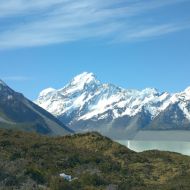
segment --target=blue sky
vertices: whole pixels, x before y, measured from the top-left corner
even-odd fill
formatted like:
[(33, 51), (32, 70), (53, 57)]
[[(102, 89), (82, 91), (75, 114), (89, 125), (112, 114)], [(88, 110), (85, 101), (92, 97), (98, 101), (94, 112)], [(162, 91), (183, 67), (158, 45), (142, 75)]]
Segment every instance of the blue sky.
[(57, 89), (61, 88), (70, 82), (72, 78), (85, 71), (94, 73), (102, 83), (106, 83), (110, 82), (125, 89), (135, 88), (139, 91), (148, 87), (155, 87), (161, 92), (168, 91), (172, 93), (182, 91), (190, 85), (190, 4), (189, 0), (92, 0), (80, 0), (76, 1), (72, 0), (0, 0), (0, 78), (14, 90), (22, 93), (30, 100), (35, 100), (43, 89), (50, 87)]

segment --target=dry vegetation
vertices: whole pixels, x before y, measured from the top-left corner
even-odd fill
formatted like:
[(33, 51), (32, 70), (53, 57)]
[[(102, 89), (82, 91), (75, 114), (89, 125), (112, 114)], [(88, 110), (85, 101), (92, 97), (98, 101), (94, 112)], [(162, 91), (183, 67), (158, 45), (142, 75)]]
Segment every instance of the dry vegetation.
[[(189, 167), (190, 157), (175, 153), (154, 150), (137, 153), (118, 143), (96, 132), (87, 133), (53, 137), (27, 132), (17, 130), (13, 131), (0, 128), (0, 189), (50, 189), (61, 190), (65, 189), (70, 190), (82, 189), (87, 190), (93, 190), (117, 189), (121, 190), (132, 189), (138, 190), (154, 189), (166, 190), (190, 189), (190, 165)], [(60, 172), (79, 179), (70, 182), (59, 177)]]

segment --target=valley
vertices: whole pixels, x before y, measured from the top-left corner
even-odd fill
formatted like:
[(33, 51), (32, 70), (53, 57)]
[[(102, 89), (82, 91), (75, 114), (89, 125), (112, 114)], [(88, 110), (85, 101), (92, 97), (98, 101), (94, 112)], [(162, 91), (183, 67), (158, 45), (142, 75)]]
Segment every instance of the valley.
[[(172, 95), (169, 93), (161, 93), (154, 89), (146, 89), (141, 92), (134, 90), (125, 90), (110, 84), (105, 85), (100, 83), (93, 74), (84, 73), (76, 77), (65, 87), (59, 90), (47, 89), (41, 92), (39, 97), (35, 102), (31, 102), (20, 93), (15, 92), (2, 81), (0, 81), (0, 184), (0, 188), (6, 190), (16, 189), (59, 190), (65, 189), (70, 190), (94, 190), (98, 189), (103, 190), (122, 190), (129, 189), (133, 190), (160, 189), (169, 190), (173, 189), (177, 190), (190, 188), (189, 180), (190, 174), (190, 157), (177, 153), (167, 151), (149, 150), (138, 153), (112, 140), (158, 140), (189, 141), (189, 127), (190, 123), (189, 116), (190, 100), (189, 87), (183, 92)], [(61, 172), (76, 179), (70, 182), (66, 179), (60, 177)], [(66, 122), (65, 126), (62, 122)]]

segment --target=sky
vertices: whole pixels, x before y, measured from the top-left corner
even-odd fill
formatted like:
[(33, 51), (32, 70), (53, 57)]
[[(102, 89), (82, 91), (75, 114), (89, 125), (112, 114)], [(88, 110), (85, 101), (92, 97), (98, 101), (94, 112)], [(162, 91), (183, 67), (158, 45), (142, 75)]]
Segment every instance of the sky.
[(110, 82), (125, 89), (129, 89), (133, 88), (140, 91), (148, 87), (153, 87), (162, 92), (169, 92), (174, 93), (185, 90), (190, 84), (190, 0), (89, 0), (29, 0), (0, 0), (0, 79), (15, 91), (19, 92), (32, 101), (36, 100), (40, 92), (45, 89), (51, 87), (55, 89), (60, 89), (66, 85), (76, 76), (84, 72), (94, 73), (102, 83), (106, 83)]

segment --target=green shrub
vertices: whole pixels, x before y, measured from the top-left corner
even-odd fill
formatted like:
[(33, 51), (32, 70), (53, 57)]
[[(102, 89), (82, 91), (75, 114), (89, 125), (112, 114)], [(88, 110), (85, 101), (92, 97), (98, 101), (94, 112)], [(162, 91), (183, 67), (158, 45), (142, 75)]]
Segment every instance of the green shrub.
[(11, 141), (7, 140), (2, 140), (4, 141), (0, 141), (0, 145), (4, 147), (7, 146), (9, 146), (13, 144)]
[(88, 186), (83, 189), (85, 190), (96, 190), (98, 189), (92, 186)]
[(76, 166), (80, 161), (79, 159), (79, 155), (77, 154), (75, 154), (71, 156), (68, 160), (69, 162), (69, 166), (72, 168)]
[(19, 183), (19, 179), (18, 179), (14, 176), (15, 177), (11, 177), (10, 179), (6, 184), (6, 186), (17, 186)]
[(96, 162), (94, 163), (99, 164), (102, 160), (102, 158), (100, 158), (96, 157), (92, 159), (92, 162)]
[(80, 162), (81, 166), (83, 164), (89, 164), (91, 161), (91, 159), (84, 159), (80, 160)]
[(96, 173), (90, 174), (89, 172), (85, 172), (82, 178), (83, 180), (84, 185), (91, 185), (98, 186), (106, 184), (105, 183), (105, 181), (100, 178)]
[[(61, 169), (62, 169), (66, 168), (67, 164), (64, 162), (57, 162), (56, 165)], [(43, 161), (42, 164), (43, 165), (44, 165)]]
[(24, 147), (22, 148), (24, 152), (28, 152), (28, 148), (26, 147)]
[(168, 187), (164, 190), (176, 190), (176, 187), (174, 186), (170, 186), (172, 187)]
[(25, 175), (30, 175), (31, 178), (38, 183), (44, 183), (45, 181), (42, 174), (39, 170), (31, 168), (28, 168), (26, 172), (25, 171)]
[(118, 189), (120, 190), (124, 190), (131, 189), (131, 183), (130, 185), (131, 181), (127, 181), (129, 182), (122, 182), (118, 185)]
[(137, 155), (136, 156), (133, 160), (133, 163), (137, 163), (138, 162), (143, 163), (148, 162), (148, 159), (145, 158)]
[(70, 184), (72, 188), (76, 190), (81, 188), (82, 186), (82, 182), (77, 179), (72, 181), (71, 180)]
[(2, 135), (3, 136), (7, 136), (10, 135), (6, 132), (3, 132)]
[(4, 171), (3, 173), (3, 168), (4, 167), (0, 166), (0, 182), (4, 180), (4, 179), (8, 177), (8, 173), (7, 175)]
[(17, 177), (14, 175), (9, 175), (9, 179), (7, 183), (6, 182), (6, 186), (12, 187), (15, 186), (20, 186), (20, 185), (22, 181), (26, 181), (27, 177), (26, 179), (26, 176)]
[(10, 159), (14, 161), (15, 160), (21, 158), (21, 153), (20, 152), (17, 152), (13, 153), (13, 154)]
[(41, 144), (38, 142), (31, 142), (30, 145), (30, 147), (36, 149), (41, 147)]
[(69, 181), (63, 178), (59, 177), (58, 177), (54, 179), (53, 179), (50, 184), (50, 189), (55, 190), (74, 190), (69, 183)]
[(17, 134), (13, 137), (20, 138), (21, 138), (20, 135)]
[(126, 175), (128, 174), (128, 169), (122, 169), (121, 172), (121, 174)]
[(119, 172), (121, 169), (121, 164), (119, 162), (109, 161), (110, 162), (106, 162), (98, 164), (98, 166), (101, 172), (102, 171), (103, 173), (114, 172)]

